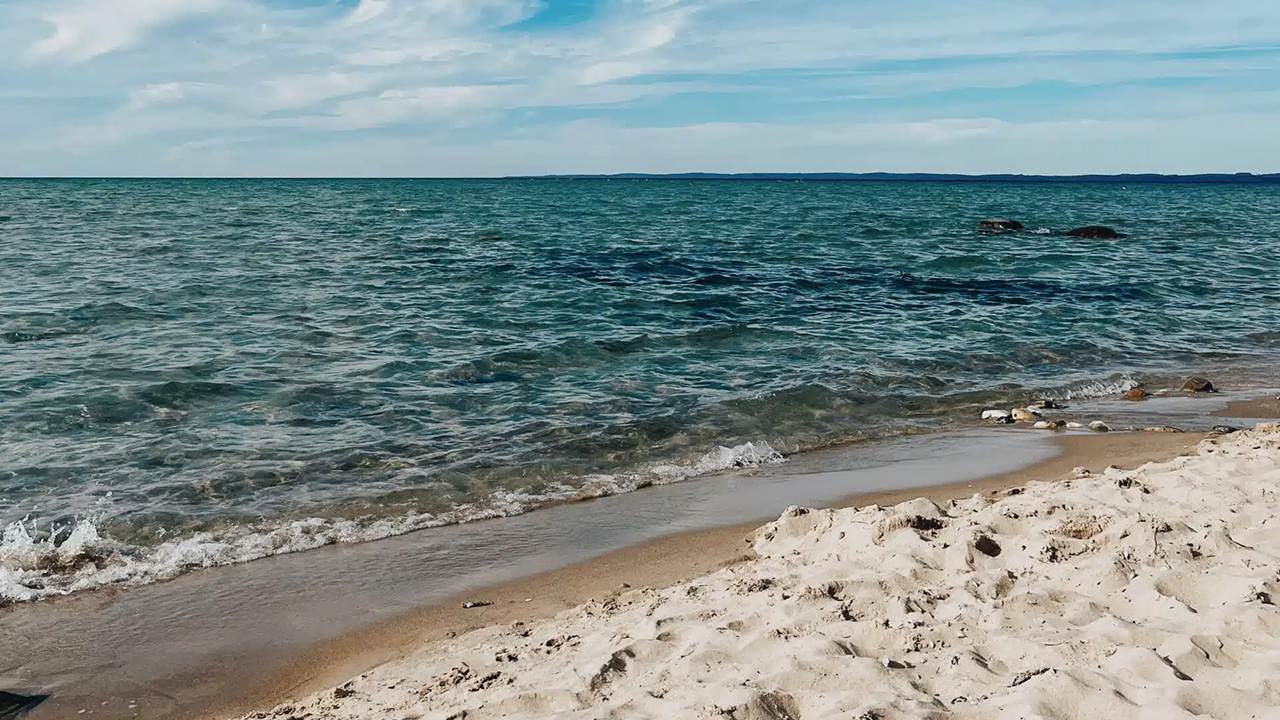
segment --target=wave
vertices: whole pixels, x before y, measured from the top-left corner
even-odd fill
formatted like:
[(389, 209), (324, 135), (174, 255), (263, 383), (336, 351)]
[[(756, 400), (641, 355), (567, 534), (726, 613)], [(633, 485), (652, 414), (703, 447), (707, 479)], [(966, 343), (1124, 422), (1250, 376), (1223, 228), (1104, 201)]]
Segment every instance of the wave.
[(1098, 381), (1086, 381), (1068, 386), (1055, 393), (1055, 399), (1072, 400), (1078, 400), (1093, 399), (1119, 396), (1130, 390), (1144, 383), (1132, 375), (1126, 374)]
[(213, 531), (204, 531), (149, 547), (119, 542), (100, 531), (102, 517), (86, 518), (41, 532), (38, 522), (28, 517), (8, 524), (0, 538), (0, 607), (109, 586), (137, 586), (171, 579), (190, 571), (251, 561), (266, 557), (310, 550), (333, 544), (365, 542), (430, 528), (521, 514), (550, 504), (610, 496), (654, 485), (670, 484), (710, 473), (782, 462), (785, 457), (765, 442), (747, 443), (731, 447), (719, 446), (689, 463), (656, 463), (631, 473), (589, 476), (579, 488), (557, 483), (535, 493), (512, 490), (496, 490), (483, 501), (464, 504), (441, 514), (412, 512), (392, 518), (337, 519), (315, 517), (273, 524), (239, 525)]

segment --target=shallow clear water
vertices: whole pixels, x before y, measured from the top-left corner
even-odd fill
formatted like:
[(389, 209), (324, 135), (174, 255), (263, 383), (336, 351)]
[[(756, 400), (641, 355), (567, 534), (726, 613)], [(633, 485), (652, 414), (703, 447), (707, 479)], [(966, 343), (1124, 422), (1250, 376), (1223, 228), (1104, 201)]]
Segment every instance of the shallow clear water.
[[(969, 423), (978, 407), (1035, 396), (1107, 394), (1138, 380), (1203, 368), (1231, 380), (1266, 374), (1279, 350), (1280, 189), (1267, 187), (646, 181), (550, 181), (0, 180), (0, 503), (0, 603), (109, 582), (146, 581), (200, 566), (524, 510), (547, 501), (612, 493), (830, 444)], [(1012, 215), (1033, 229), (1104, 223), (1130, 234), (1121, 241), (1088, 241), (1032, 232), (984, 237), (973, 230), (978, 218)]]

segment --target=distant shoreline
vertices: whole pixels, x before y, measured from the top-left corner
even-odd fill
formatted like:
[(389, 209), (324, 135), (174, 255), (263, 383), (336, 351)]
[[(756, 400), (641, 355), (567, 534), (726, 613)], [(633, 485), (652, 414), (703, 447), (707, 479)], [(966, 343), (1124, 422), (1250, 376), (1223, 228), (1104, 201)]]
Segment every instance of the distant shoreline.
[(0, 181), (97, 181), (110, 180), (133, 181), (458, 181), (596, 180), (658, 180), (887, 183), (1097, 184), (1280, 185), (1280, 173), (1215, 173), (1176, 175), (1151, 173), (1063, 175), (910, 173), (871, 172), (867, 173), (724, 173), (693, 172), (687, 173), (549, 174), (545, 175), (473, 176), (350, 176), (343, 177), (237, 176), (0, 176)]
[(511, 176), (502, 179), (580, 180), (589, 179), (703, 180), (740, 181), (807, 181), (830, 182), (939, 182), (962, 183), (1056, 183), (1173, 184), (1280, 184), (1280, 173), (1258, 174), (1253, 173), (1174, 175), (1152, 174), (1031, 175), (1011, 174), (986, 174), (980, 175), (917, 173), (690, 173), (646, 174), (642, 173)]

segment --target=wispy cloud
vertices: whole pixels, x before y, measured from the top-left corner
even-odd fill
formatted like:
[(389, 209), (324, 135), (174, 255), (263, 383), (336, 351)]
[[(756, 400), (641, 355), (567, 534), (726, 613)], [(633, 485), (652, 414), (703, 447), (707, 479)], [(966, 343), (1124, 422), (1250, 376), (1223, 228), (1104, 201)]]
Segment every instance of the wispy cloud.
[(81, 61), (133, 45), (145, 39), (147, 33), (188, 17), (211, 13), (225, 6), (227, 0), (115, 0), (111, 2), (98, 2), (94, 0), (76, 0), (75, 2), (49, 3), (54, 9), (46, 16), (54, 31), (32, 45), (32, 51), (37, 55)]
[[(278, 172), (306, 172), (305, 150), (415, 143), (452, 163), (449, 174), (480, 173), (541, 158), (549, 171), (576, 159), (575, 171), (649, 169), (660, 158), (667, 169), (796, 169), (809, 157), (842, 161), (825, 169), (900, 167), (941, 170), (987, 169), (992, 157), (1047, 173), (1089, 162), (1101, 166), (1119, 159), (1099, 150), (1112, 138), (1146, 126), (1155, 142), (1183, 142), (1192, 129), (1205, 134), (1196, 141), (1247, 169), (1280, 165), (1280, 140), (1260, 138), (1252, 151), (1233, 156), (1240, 144), (1202, 121), (1211, 112), (1222, 123), (1251, 127), (1258, 116), (1280, 111), (1280, 4), (1241, 0), (1139, 0), (1121, 5), (1094, 0), (1017, 3), (1007, 0), (866, 0), (599, 0), (586, 8), (577, 0), (371, 0), (10, 0), (0, 5), (0, 59), (12, 68), (0, 75), (0, 171), (46, 173), (46, 167), (83, 167), (85, 172), (108, 173), (129, 163), (159, 174), (190, 167), (202, 151), (216, 151), (219, 169), (239, 165), (251, 173), (266, 154)], [(1076, 138), (1071, 155), (1026, 151), (1031, 128)], [(1117, 149), (1137, 170), (1150, 166), (1142, 145)], [(646, 152), (636, 155), (616, 143), (638, 143)], [(1024, 154), (1012, 158), (1000, 149), (1016, 145)]]

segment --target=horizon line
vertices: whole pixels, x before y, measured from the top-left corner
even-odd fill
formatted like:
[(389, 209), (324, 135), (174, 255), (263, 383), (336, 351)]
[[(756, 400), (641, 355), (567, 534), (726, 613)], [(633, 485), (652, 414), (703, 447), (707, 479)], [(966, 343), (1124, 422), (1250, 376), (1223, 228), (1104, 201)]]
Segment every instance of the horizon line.
[(488, 180), (580, 180), (603, 179), (638, 180), (787, 180), (810, 181), (910, 181), (961, 182), (970, 181), (1007, 182), (1074, 181), (1079, 182), (1152, 181), (1280, 183), (1280, 172), (1257, 173), (1249, 171), (1233, 172), (1171, 173), (1140, 172), (1056, 174), (1028, 173), (973, 173), (869, 171), (865, 172), (826, 171), (812, 172), (735, 172), (690, 171), (686, 172), (653, 172), (571, 173), (436, 176), (426, 175), (315, 175), (278, 176), (262, 175), (23, 175), (0, 176), (0, 181), (33, 180), (427, 180), (431, 181)]

